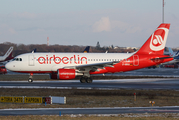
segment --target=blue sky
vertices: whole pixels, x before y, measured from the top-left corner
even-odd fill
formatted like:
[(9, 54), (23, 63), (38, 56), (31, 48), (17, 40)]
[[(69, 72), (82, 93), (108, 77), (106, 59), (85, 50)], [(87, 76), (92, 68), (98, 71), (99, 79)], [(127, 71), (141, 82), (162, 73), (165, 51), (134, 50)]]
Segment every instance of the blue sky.
[[(121, 46), (140, 47), (148, 38), (152, 33), (159, 25), (162, 21), (162, 0), (89, 0), (91, 1), (83, 0), (15, 0), (8, 0), (4, 1), (1, 1), (0, 8), (0, 43), (6, 42), (10, 42), (20, 44), (47, 44), (47, 36), (50, 40), (50, 45), (56, 44), (65, 45), (81, 45), (85, 46), (88, 45), (95, 46), (98, 40), (101, 46), (107, 46), (112, 45), (117, 46)], [(168, 47), (179, 47), (178, 37), (179, 33), (179, 0), (165, 0), (165, 22), (171, 23), (167, 44)]]

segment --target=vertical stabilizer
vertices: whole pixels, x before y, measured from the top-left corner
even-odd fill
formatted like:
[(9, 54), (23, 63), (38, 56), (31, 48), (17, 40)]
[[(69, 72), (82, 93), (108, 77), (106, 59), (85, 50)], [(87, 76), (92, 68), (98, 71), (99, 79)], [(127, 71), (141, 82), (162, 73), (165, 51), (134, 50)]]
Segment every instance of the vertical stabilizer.
[(173, 50), (169, 47), (168, 48), (169, 52), (169, 56), (171, 57), (175, 57), (174, 56)]
[(170, 26), (170, 24), (162, 23), (154, 32), (149, 38), (138, 51), (136, 54), (154, 54), (163, 55), (166, 42), (167, 39)]
[(4, 56), (3, 55), (4, 61), (10, 60), (14, 58), (12, 55), (13, 47), (10, 47)]

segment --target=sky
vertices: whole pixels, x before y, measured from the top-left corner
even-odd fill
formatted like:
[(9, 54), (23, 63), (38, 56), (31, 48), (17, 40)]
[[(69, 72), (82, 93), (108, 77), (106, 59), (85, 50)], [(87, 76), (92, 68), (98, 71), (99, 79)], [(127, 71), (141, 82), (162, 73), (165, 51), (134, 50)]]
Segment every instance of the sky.
[[(0, 6), (0, 43), (9, 42), (20, 44), (47, 44), (47, 37), (49, 37), (49, 44), (52, 45), (56, 44), (63, 45), (77, 45), (88, 46), (86, 45), (95, 46), (99, 40), (100, 46), (110, 46), (110, 45), (122, 47), (141, 47), (154, 31), (162, 22), (162, 4), (163, 0), (2, 0)], [(164, 22), (171, 24), (167, 42), (165, 46), (174, 48), (179, 46), (179, 42), (178, 38), (179, 32), (179, 0), (165, 0), (165, 5)]]

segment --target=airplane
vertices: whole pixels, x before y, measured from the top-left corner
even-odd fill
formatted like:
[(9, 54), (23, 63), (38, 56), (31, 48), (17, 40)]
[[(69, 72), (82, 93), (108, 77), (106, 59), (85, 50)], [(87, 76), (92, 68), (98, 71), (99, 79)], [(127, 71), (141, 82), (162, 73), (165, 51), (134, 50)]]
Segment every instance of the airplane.
[(13, 49), (12, 45), (5, 54), (4, 56), (0, 56), (0, 62), (2, 62), (10, 60), (14, 58), (13, 56), (12, 58), (12, 53)]
[(32, 50), (32, 53), (35, 53), (36, 52), (36, 48)]
[(170, 56), (172, 57), (176, 56), (175, 55), (173, 51), (170, 47), (168, 47), (169, 53)]
[[(167, 53), (164, 49), (164, 55), (169, 55), (169, 56), (174, 58), (175, 54), (174, 54), (173, 50), (169, 47), (168, 46), (168, 51)], [(162, 63), (160, 64), (163, 65), (172, 64), (175, 60), (176, 59), (172, 59), (174, 60), (168, 62)], [(147, 67), (150, 69), (151, 68), (155, 69), (157, 66), (154, 65), (154, 66)]]
[(7, 72), (7, 71), (4, 65), (2, 66), (0, 66), (0, 74), (6, 74)]
[(73, 79), (77, 76), (81, 76), (80, 81), (82, 83), (92, 83), (92, 79), (91, 75), (96, 74), (114, 73), (119, 72), (123, 72), (135, 70), (151, 66), (156, 65), (173, 60), (173, 58), (167, 55), (163, 55), (166, 42), (170, 26), (170, 24), (164, 23), (159, 25), (159, 26), (149, 38), (137, 52), (133, 54), (125, 53), (87, 53), (89, 54), (83, 53), (28, 53), (19, 55), (5, 65), (6, 68), (11, 71), (23, 73), (30, 73), (29, 77), (28, 82), (33, 82), (33, 73), (46, 73), (50, 74), (50, 79), (68, 80)]
[(1, 63), (0, 68), (0, 74), (6, 74), (7, 72), (7, 71), (4, 65), (7, 61), (12, 59), (15, 57), (12, 57), (12, 55), (13, 47), (10, 47), (7, 52), (6, 52), (4, 56), (0, 56), (0, 65)]
[(178, 62), (179, 62), (179, 51), (177, 51), (176, 55), (170, 47), (168, 47), (169, 52), (169, 56), (174, 58), (172, 59), (174, 60), (167, 62), (161, 64), (164, 65), (174, 64)]
[(90, 46), (88, 46), (84, 49), (83, 53), (89, 53)]

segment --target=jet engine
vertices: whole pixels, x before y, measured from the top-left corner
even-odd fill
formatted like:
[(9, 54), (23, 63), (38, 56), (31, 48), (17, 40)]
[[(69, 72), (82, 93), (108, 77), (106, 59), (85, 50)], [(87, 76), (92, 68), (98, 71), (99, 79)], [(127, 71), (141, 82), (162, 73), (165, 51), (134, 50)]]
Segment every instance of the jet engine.
[(51, 79), (55, 79), (66, 80), (74, 79), (75, 78), (77, 74), (75, 70), (76, 69), (58, 69), (57, 72), (53, 73), (50, 75)]

